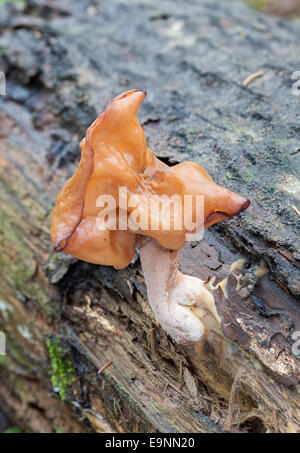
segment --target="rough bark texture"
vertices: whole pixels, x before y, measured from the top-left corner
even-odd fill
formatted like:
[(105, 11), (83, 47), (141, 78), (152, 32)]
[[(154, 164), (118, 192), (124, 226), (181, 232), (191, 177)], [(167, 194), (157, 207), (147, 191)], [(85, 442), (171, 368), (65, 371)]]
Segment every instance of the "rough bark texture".
[[(117, 1), (67, 2), (33, 0), (24, 8), (11, 4), (0, 5), (0, 68), (7, 75), (7, 95), (0, 98), (0, 328), (7, 336), (7, 356), (0, 358), (0, 406), (13, 422), (26, 431), (105, 432), (243, 432), (247, 431), (300, 432), (300, 362), (292, 350), (294, 332), (300, 330), (298, 216), (292, 206), (297, 204), (297, 171), (299, 167), (299, 99), (291, 94), (291, 74), (300, 68), (299, 48), (300, 24), (263, 16), (237, 1)], [(214, 292), (225, 338), (209, 337), (202, 353), (189, 346), (178, 346), (156, 325), (148, 305), (143, 277), (138, 260), (123, 271), (87, 264), (68, 257), (53, 254), (49, 234), (49, 221), (55, 198), (66, 180), (73, 172), (79, 158), (78, 144), (87, 127), (112, 97), (130, 88), (143, 88), (149, 92), (139, 115), (147, 136), (149, 145), (158, 156), (170, 164), (186, 160), (198, 162), (211, 173), (217, 182), (251, 198), (251, 207), (239, 217), (209, 229), (200, 243), (191, 243), (185, 248), (181, 267), (184, 272), (205, 279), (214, 275), (220, 281), (229, 275), (232, 262), (244, 257), (244, 268), (228, 278), (227, 298), (220, 288)], [(245, 77), (261, 69), (265, 74), (245, 87), (241, 84)], [(113, 363), (99, 375), (96, 371), (108, 361)]]

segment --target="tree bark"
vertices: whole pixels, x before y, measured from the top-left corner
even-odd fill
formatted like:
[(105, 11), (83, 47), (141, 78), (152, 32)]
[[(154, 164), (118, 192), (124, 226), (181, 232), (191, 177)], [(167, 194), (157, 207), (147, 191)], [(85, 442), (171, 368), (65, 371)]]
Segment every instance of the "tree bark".
[[(7, 355), (0, 357), (0, 409), (23, 431), (57, 432), (300, 432), (300, 369), (295, 332), (300, 332), (298, 224), (296, 181), (299, 164), (299, 98), (291, 94), (292, 72), (300, 69), (299, 52), (300, 24), (263, 16), (237, 1), (218, 2), (150, 1), (123, 2), (104, 0), (89, 7), (84, 2), (32, 0), (23, 7), (12, 4), (0, 5), (0, 69), (6, 73), (7, 95), (0, 97), (0, 330), (6, 334)], [(87, 128), (111, 98), (130, 88), (145, 88), (149, 93), (139, 113), (151, 149), (169, 165), (185, 160), (197, 161), (221, 184), (251, 199), (251, 207), (239, 217), (210, 228), (202, 241), (189, 243), (184, 250), (180, 270), (204, 280), (215, 277), (214, 285), (228, 277), (226, 291), (219, 287), (213, 292), (225, 337), (210, 334), (202, 350), (176, 344), (157, 325), (149, 308), (144, 280), (138, 259), (123, 271), (86, 263), (53, 252), (49, 234), (49, 222), (55, 199), (66, 180), (73, 173), (80, 156), (78, 145)], [(264, 75), (243, 87), (244, 78), (260, 70)], [(233, 270), (232, 263), (243, 260), (241, 268)], [(111, 362), (100, 374), (98, 369)]]

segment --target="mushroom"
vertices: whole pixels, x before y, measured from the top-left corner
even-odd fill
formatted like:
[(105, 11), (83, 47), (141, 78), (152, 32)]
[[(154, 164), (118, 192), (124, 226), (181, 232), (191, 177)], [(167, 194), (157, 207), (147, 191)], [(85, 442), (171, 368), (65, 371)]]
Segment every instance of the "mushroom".
[[(120, 95), (111, 101), (103, 112), (87, 130), (85, 138), (80, 142), (81, 160), (73, 176), (65, 185), (57, 199), (51, 222), (51, 235), (55, 251), (66, 253), (85, 261), (97, 264), (113, 266), (120, 270), (130, 264), (138, 247), (147, 288), (149, 302), (156, 318), (166, 332), (178, 342), (185, 344), (199, 342), (216, 322), (220, 322), (210, 286), (198, 278), (181, 274), (178, 269), (182, 249), (187, 240), (187, 234), (195, 235), (202, 229), (238, 214), (249, 206), (249, 200), (217, 185), (204, 169), (195, 163), (183, 162), (171, 167), (159, 160), (147, 146), (144, 132), (137, 119), (137, 110), (147, 94), (142, 90), (131, 90)], [(184, 206), (185, 196), (191, 197), (188, 212), (189, 221), (182, 222), (186, 211)], [(198, 216), (197, 205), (198, 198), (203, 199), (202, 214)]]

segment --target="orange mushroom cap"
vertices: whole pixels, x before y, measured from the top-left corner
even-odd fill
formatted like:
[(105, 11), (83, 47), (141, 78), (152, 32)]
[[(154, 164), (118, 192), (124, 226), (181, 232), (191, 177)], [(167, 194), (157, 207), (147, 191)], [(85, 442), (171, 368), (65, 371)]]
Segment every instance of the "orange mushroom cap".
[[(67, 182), (57, 199), (51, 222), (51, 235), (55, 250), (70, 254), (85, 261), (105, 265), (110, 265), (118, 269), (126, 267), (134, 258), (136, 234), (146, 235), (155, 238), (164, 248), (181, 249), (186, 241), (187, 228), (183, 221), (179, 229), (175, 220), (182, 220), (183, 214), (175, 205), (168, 205), (166, 210), (160, 210), (152, 203), (153, 197), (160, 201), (162, 196), (172, 197), (176, 195), (183, 200), (185, 195), (190, 195), (194, 201), (196, 195), (204, 197), (204, 205), (202, 226), (207, 227), (219, 221), (237, 214), (249, 206), (250, 201), (216, 184), (204, 169), (196, 163), (186, 162), (170, 167), (159, 160), (147, 146), (144, 132), (137, 119), (137, 110), (147, 94), (144, 90), (132, 90), (118, 96), (109, 103), (105, 110), (88, 129), (80, 145), (81, 151), (81, 159), (77, 169), (71, 179)], [(106, 228), (100, 228), (96, 220), (105, 208), (97, 202), (101, 195), (113, 197), (115, 201), (117, 227), (112, 228), (108, 223)], [(127, 188), (128, 197), (138, 198), (137, 206), (128, 204), (125, 214), (129, 220), (131, 214), (135, 211), (134, 221), (128, 222), (128, 229), (120, 229), (120, 217), (124, 215), (124, 206), (120, 204), (119, 188)], [(138, 215), (146, 212), (149, 220), (146, 227), (138, 222)], [(164, 228), (164, 212), (171, 213), (169, 228)], [(197, 211), (193, 200), (191, 208), (191, 218), (195, 223)], [(150, 228), (155, 223), (156, 229)]]

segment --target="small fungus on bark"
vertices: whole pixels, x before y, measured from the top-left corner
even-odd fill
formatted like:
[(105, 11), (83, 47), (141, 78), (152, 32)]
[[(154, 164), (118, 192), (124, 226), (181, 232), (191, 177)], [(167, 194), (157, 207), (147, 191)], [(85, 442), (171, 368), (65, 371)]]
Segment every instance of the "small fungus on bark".
[[(171, 167), (159, 160), (147, 146), (144, 132), (137, 119), (137, 110), (147, 94), (142, 90), (132, 90), (118, 96), (110, 102), (104, 111), (87, 130), (85, 138), (81, 142), (81, 160), (73, 176), (65, 185), (57, 199), (51, 222), (51, 235), (55, 251), (66, 253), (85, 261), (97, 264), (113, 266), (119, 270), (129, 265), (134, 257), (136, 246), (139, 250), (142, 266), (146, 281), (149, 301), (156, 318), (167, 333), (180, 343), (197, 343), (214, 322), (220, 321), (209, 285), (194, 277), (183, 275), (178, 269), (182, 249), (187, 240), (187, 235), (195, 235), (202, 229), (238, 214), (249, 206), (249, 200), (216, 184), (204, 169), (196, 163), (183, 162)], [(201, 216), (198, 211), (197, 199), (203, 200)], [(189, 196), (189, 205), (185, 206), (185, 196)]]

